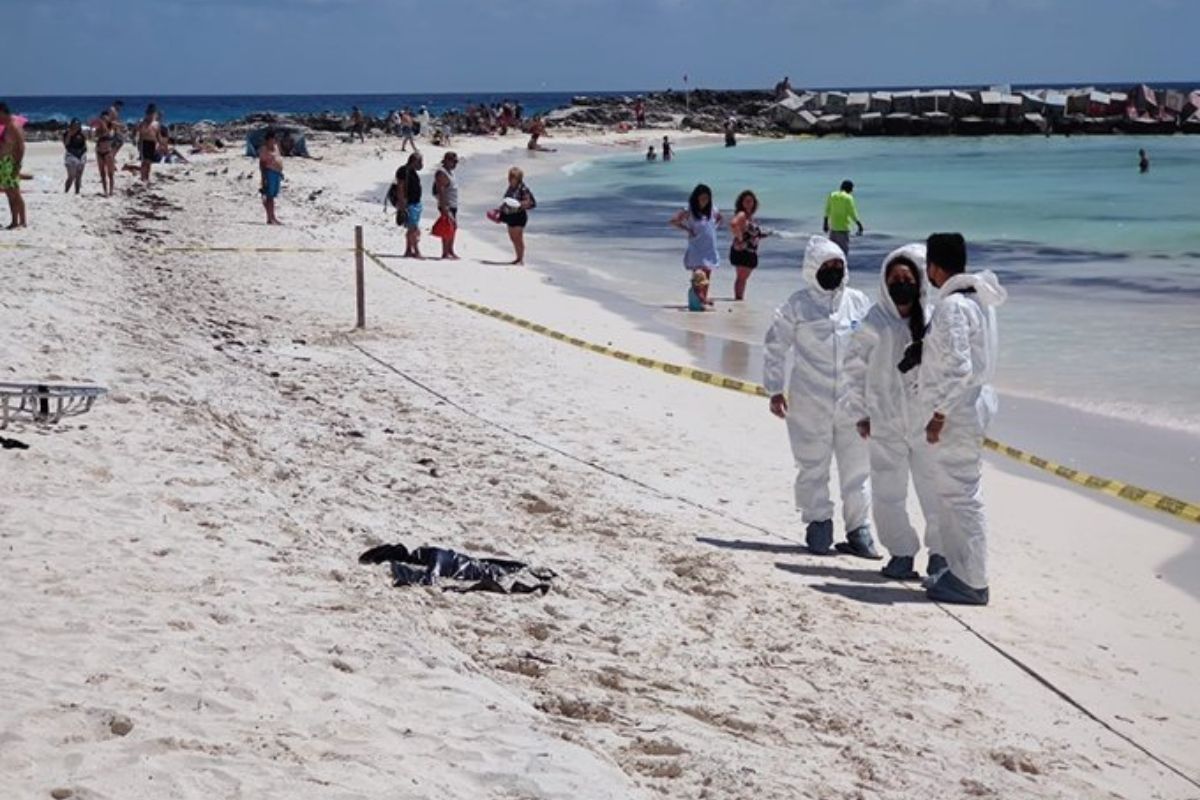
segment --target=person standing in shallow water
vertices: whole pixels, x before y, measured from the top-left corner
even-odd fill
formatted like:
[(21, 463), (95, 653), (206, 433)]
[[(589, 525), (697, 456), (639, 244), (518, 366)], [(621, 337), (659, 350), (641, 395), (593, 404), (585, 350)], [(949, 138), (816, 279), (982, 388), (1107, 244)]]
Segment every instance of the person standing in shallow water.
[(719, 211), (714, 208), (711, 189), (706, 184), (698, 184), (689, 196), (688, 205), (671, 218), (670, 224), (689, 235), (683, 261), (685, 269), (690, 273), (701, 272), (707, 281), (698, 293), (705, 305), (714, 305), (708, 294), (712, 271), (719, 266), (716, 231), (723, 219)]
[(735, 214), (730, 225), (733, 238), (729, 256), (731, 265), (735, 267), (734, 300), (739, 301), (744, 300), (747, 283), (752, 272), (758, 265), (758, 248), (760, 240), (771, 234), (759, 226), (754, 219), (758, 206), (757, 196), (751, 191), (747, 190), (739, 194), (735, 203)]
[(823, 230), (834, 243), (841, 247), (848, 260), (850, 252), (850, 236), (851, 224), (857, 225), (858, 235), (863, 236), (864, 227), (860, 219), (853, 194), (854, 186), (853, 181), (847, 180), (842, 182), (839, 190), (832, 193), (828, 196), (824, 211)]
[(1145, 174), (1150, 170), (1150, 161), (1145, 149), (1139, 149), (1139, 169), (1140, 173)]
[(662, 161), (667, 162), (672, 160), (674, 151), (668, 136), (664, 135), (662, 139), (661, 154)]

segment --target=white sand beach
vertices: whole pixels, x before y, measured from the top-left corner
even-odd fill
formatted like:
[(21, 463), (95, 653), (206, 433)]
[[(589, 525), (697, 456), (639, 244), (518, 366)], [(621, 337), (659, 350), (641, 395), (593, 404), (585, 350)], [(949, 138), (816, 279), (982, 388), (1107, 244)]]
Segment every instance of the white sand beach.
[[(440, 300), (367, 262), (367, 330), (355, 332), (352, 254), (161, 252), (160, 246), (349, 247), (357, 223), (374, 252), (399, 253), (404, 237), (380, 210), (384, 187), (401, 160), (398, 141), (379, 137), (360, 145), (310, 139), (319, 161), (288, 160), (278, 228), (264, 226), (255, 162), (233, 153), (157, 169), (149, 191), (119, 173), (117, 198), (103, 199), (90, 163), (83, 196), (63, 195), (60, 146), (32, 144), (26, 166), (29, 230), (0, 233), (0, 381), (91, 381), (112, 390), (90, 413), (49, 429), (20, 423), (0, 432), (31, 447), (0, 452), (0, 798), (76, 797), (85, 800), (188, 798), (757, 798), (1112, 798), (1200, 798), (1200, 546), (1195, 527), (997, 460), (985, 465), (993, 575), (990, 607), (952, 611), (927, 602), (918, 587), (878, 581), (876, 563), (808, 555), (791, 498), (792, 466), (784, 430), (762, 401), (598, 356)], [(638, 136), (555, 137), (560, 154), (527, 154), (523, 138), (455, 140), (467, 171), (459, 263), (384, 259), (390, 268), (431, 288), (639, 354), (684, 364), (690, 354), (592, 299), (567, 293), (538, 260), (572, 248), (540, 237), (533, 211), (527, 269), (481, 264), (511, 258), (504, 232), (481, 217), (514, 162), (535, 177), (597, 147), (645, 148)], [(560, 575), (545, 598), (392, 587), (385, 567), (359, 566), (361, 551), (389, 541), (529, 560)], [(426, 192), (441, 150), (426, 149)]]

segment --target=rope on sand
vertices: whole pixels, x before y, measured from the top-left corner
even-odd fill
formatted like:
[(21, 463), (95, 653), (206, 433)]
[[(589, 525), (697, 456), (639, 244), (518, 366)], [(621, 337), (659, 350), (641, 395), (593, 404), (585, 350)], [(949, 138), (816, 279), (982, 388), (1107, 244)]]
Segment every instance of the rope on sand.
[[(516, 316), (507, 312), (455, 298), (418, 282), (387, 265), (377, 254), (367, 251), (366, 256), (381, 269), (413, 287), (452, 304), (596, 354), (604, 355), (645, 368), (716, 387), (758, 397), (767, 397), (768, 393), (763, 386), (716, 373), (656, 360), (587, 341)], [(986, 437), (983, 444), (986, 448), (1087, 489), (1098, 491), (1114, 498), (1191, 522), (1200, 523), (1200, 505), (1124, 482), (1098, 476), (1057, 463)]]
[[(656, 487), (640, 479), (596, 461), (578, 456), (560, 447), (481, 415), (373, 353), (347, 337), (346, 343), (368, 359), (438, 400), (486, 426), (553, 453), (578, 464), (635, 486), (660, 498), (673, 501), (726, 520), (780, 541), (798, 543), (793, 539), (760, 525), (740, 518), (726, 511)], [(1200, 789), (1199, 782), (1127, 734), (1117, 729), (1063, 689), (1014, 654), (979, 631), (951, 609), (940, 603), (930, 601), (967, 632), (1014, 665), (1082, 715), (1192, 786)], [(920, 588), (910, 587), (915, 595)], [(380, 263), (385, 270), (392, 271)]]

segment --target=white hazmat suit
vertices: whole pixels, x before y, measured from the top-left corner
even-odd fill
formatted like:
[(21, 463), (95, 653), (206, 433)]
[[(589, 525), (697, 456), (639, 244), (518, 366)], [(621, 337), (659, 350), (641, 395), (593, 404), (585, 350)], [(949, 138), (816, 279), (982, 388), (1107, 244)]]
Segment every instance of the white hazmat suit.
[(923, 358), (918, 377), (920, 398), (928, 417), (937, 412), (946, 416), (938, 443), (931, 446), (934, 479), (939, 501), (938, 521), (941, 546), (951, 574), (973, 589), (988, 588), (986, 529), (981, 490), (982, 444), (988, 427), (997, 410), (997, 400), (992, 384), (999, 344), (995, 310), (1008, 298), (994, 273), (986, 270), (976, 273), (960, 273), (949, 278), (938, 290), (925, 340)]
[(849, 387), (842, 404), (851, 421), (870, 420), (869, 446), (873, 516), (879, 540), (893, 557), (915, 557), (921, 544), (908, 515), (906, 505), (910, 472), (926, 523), (925, 544), (931, 554), (941, 554), (936, 515), (939, 505), (933, 479), (930, 446), (926, 443), (924, 427), (929, 418), (918, 398), (918, 370), (914, 367), (903, 373), (898, 368), (912, 339), (910, 320), (901, 316), (887, 288), (887, 267), (898, 258), (907, 258), (915, 267), (921, 305), (927, 309), (925, 244), (910, 244), (890, 252), (881, 265), (879, 298), (867, 314), (851, 342), (845, 365)]
[(786, 418), (791, 447), (798, 470), (795, 482), (795, 499), (805, 524), (832, 520), (834, 508), (829, 489), (831, 460), (836, 456), (846, 532), (856, 531), (867, 524), (870, 504), (869, 469), (867, 447), (855, 430), (854, 422), (838, 406), (848, 387), (843, 363), (852, 335), (871, 306), (866, 294), (846, 286), (846, 276), (833, 291), (820, 287), (816, 274), (823, 263), (833, 259), (846, 263), (843, 251), (826, 237), (812, 236), (807, 246), (802, 267), (803, 287), (778, 308), (765, 340), (764, 385), (770, 395), (785, 394), (785, 375), (789, 353), (793, 363), (786, 386), (789, 409)]

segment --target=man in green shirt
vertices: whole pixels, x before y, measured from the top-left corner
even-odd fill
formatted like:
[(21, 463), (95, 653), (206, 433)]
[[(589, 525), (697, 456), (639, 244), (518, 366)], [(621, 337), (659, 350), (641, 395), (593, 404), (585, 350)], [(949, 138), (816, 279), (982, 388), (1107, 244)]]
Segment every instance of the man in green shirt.
[(854, 185), (852, 181), (847, 180), (842, 182), (840, 189), (828, 195), (824, 213), (823, 229), (830, 239), (839, 246), (848, 257), (850, 249), (850, 228), (852, 222), (857, 225), (859, 235), (864, 234), (864, 228), (858, 214), (853, 194)]

